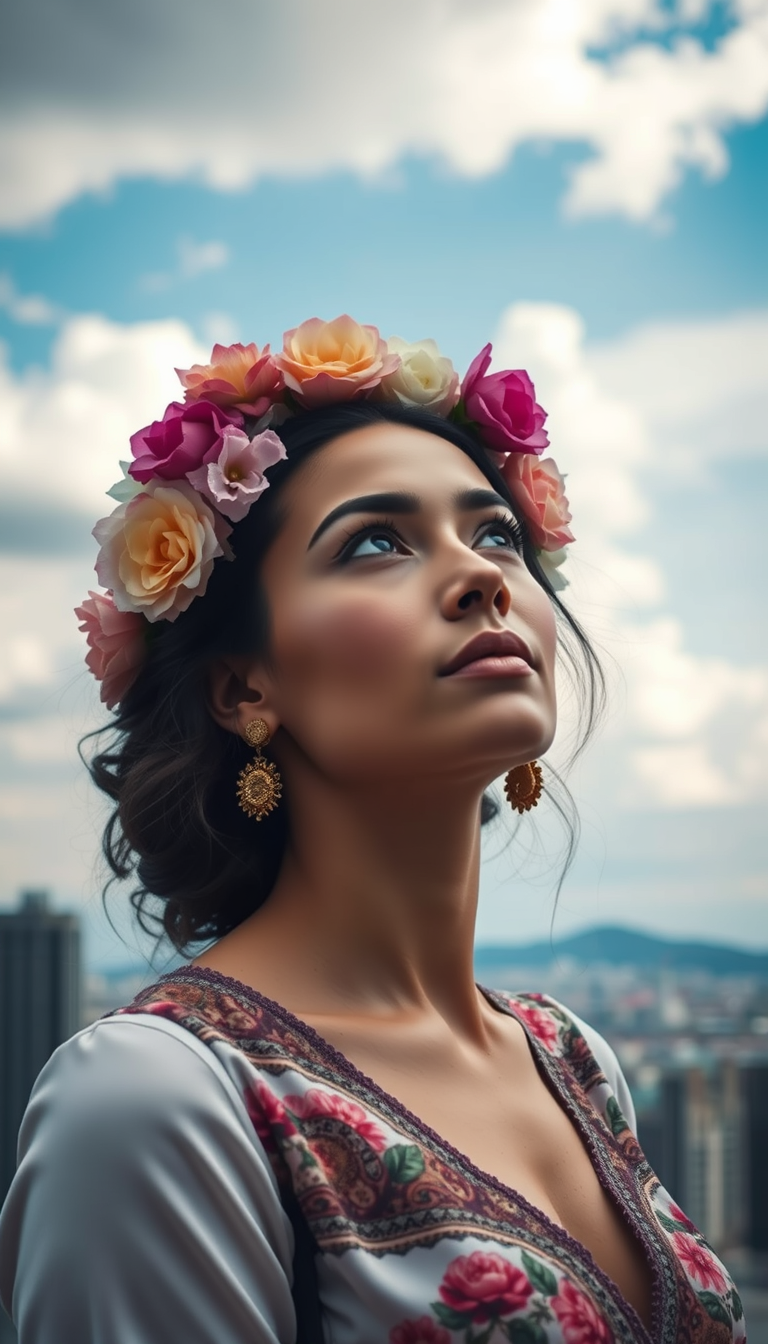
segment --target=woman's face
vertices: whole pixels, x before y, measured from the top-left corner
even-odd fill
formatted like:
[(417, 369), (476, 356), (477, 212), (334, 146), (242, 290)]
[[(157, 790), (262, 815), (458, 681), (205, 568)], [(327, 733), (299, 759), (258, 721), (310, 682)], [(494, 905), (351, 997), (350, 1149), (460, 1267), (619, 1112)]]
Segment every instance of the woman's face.
[[(271, 623), (269, 666), (253, 664), (247, 679), (264, 694), (264, 706), (284, 732), (274, 744), (282, 766), (297, 752), (326, 779), (358, 787), (397, 781), (406, 789), (430, 778), (470, 780), (482, 787), (511, 766), (533, 759), (551, 745), (556, 719), (554, 682), (555, 626), (550, 600), (531, 575), (514, 543), (514, 516), (470, 458), (443, 438), (411, 427), (380, 422), (337, 437), (306, 461), (287, 484), (282, 502), (287, 518), (261, 570)], [(482, 635), (504, 636), (508, 647), (500, 643), (465, 651), (469, 642)]]

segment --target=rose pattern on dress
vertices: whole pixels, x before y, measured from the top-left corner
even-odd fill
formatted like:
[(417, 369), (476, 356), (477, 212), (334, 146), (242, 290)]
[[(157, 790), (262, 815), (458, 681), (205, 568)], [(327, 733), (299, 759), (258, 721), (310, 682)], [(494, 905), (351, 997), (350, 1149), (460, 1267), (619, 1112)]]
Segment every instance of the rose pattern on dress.
[[(142, 993), (125, 1012), (154, 1012), (187, 1028), (212, 1047), (221, 1042), (238, 1052), (256, 1074), (250, 1088), (242, 1088), (242, 1063), (234, 1066), (251, 1120), (266, 1149), (280, 1186), (295, 1193), (323, 1256), (334, 1257), (350, 1249), (396, 1270), (412, 1252), (429, 1256), (430, 1273), (409, 1278), (409, 1296), (396, 1293), (399, 1315), (392, 1313), (381, 1338), (391, 1344), (597, 1344), (637, 1344), (637, 1317), (576, 1244), (559, 1239), (551, 1224), (531, 1206), (515, 1202), (514, 1193), (461, 1164), (465, 1161), (360, 1075), (298, 1019), (233, 981), (193, 968), (183, 968)], [(683, 1323), (685, 1344), (728, 1344), (745, 1339), (743, 1307), (727, 1272), (692, 1224), (654, 1177), (608, 1083), (576, 1023), (559, 1004), (541, 995), (489, 991), (489, 997), (522, 1024), (563, 1102), (570, 1102), (589, 1138), (598, 1171), (636, 1228), (641, 1225), (657, 1284), (664, 1284), (654, 1344), (680, 1344)], [(456, 1241), (475, 1242), (463, 1255), (455, 1255)], [(375, 1281), (380, 1287), (384, 1270), (378, 1267)]]
[(416, 1320), (406, 1320), (391, 1330), (389, 1336), (389, 1344), (452, 1344), (448, 1331), (441, 1327), (436, 1325), (430, 1317), (423, 1316)]

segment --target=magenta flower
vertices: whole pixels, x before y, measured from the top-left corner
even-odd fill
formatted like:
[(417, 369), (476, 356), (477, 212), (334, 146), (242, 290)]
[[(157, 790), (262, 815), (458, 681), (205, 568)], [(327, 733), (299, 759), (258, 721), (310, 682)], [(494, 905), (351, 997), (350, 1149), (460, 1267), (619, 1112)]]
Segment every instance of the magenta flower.
[(136, 480), (144, 484), (158, 476), (170, 481), (181, 479), (220, 451), (223, 432), (227, 425), (243, 426), (243, 414), (234, 408), (225, 410), (208, 401), (201, 400), (185, 405), (174, 401), (167, 407), (161, 421), (156, 421), (133, 434), (130, 440), (134, 460), (129, 469), (129, 474)]
[(88, 597), (74, 612), (81, 622), (79, 628), (86, 636), (88, 647), (85, 664), (101, 684), (100, 700), (111, 710), (122, 700), (138, 675), (146, 656), (146, 624), (142, 616), (134, 612), (121, 612), (116, 608), (112, 593), (101, 594), (90, 591)]
[(507, 370), (487, 375), (491, 359), (492, 346), (489, 342), (471, 364), (462, 384), (461, 395), (466, 417), (481, 430), (484, 442), (490, 447), (502, 453), (541, 453), (549, 444), (548, 436), (543, 427), (547, 414), (535, 399), (535, 388), (525, 370)]
[(263, 473), (270, 467), (286, 457), (286, 450), (280, 438), (271, 430), (267, 430), (251, 439), (240, 429), (232, 425), (224, 427), (221, 440), (221, 447), (218, 455), (187, 475), (189, 482), (222, 513), (234, 523), (245, 517), (251, 505), (270, 484)]

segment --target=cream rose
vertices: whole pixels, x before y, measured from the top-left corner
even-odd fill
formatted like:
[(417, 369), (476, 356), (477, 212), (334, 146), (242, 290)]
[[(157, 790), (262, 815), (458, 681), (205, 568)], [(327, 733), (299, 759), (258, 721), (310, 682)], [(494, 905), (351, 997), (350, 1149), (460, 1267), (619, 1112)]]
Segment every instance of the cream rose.
[(375, 387), (399, 366), (399, 356), (390, 354), (376, 327), (360, 325), (348, 315), (342, 315), (329, 323), (314, 317), (285, 333), (283, 351), (274, 356), (275, 365), (282, 371), (287, 387), (305, 407), (315, 407), (333, 402), (350, 400)]
[(172, 621), (205, 591), (215, 559), (223, 555), (233, 558), (226, 540), (232, 529), (187, 482), (154, 480), (148, 483), (141, 493), (95, 525), (93, 533), (101, 547), (95, 570), (101, 584), (112, 591), (117, 610), (142, 612), (151, 623), (161, 618)]
[(395, 399), (407, 407), (421, 407), (446, 416), (457, 402), (459, 394), (459, 377), (450, 360), (442, 355), (435, 341), (430, 339), (409, 343), (398, 337), (390, 337), (387, 342), (388, 352), (399, 355), (400, 365), (396, 370), (381, 380), (381, 395), (387, 399)]

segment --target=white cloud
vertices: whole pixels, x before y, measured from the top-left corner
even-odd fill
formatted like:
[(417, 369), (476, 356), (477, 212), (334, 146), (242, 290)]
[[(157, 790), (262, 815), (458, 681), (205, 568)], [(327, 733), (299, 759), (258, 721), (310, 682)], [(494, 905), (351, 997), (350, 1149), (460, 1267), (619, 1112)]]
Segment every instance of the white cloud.
[[(545, 140), (588, 146), (589, 158), (572, 168), (564, 207), (572, 215), (618, 212), (637, 220), (649, 219), (690, 167), (713, 179), (727, 171), (726, 129), (761, 117), (768, 103), (768, 0), (734, 0), (733, 25), (710, 50), (679, 26), (705, 19), (714, 4), (681, 5), (676, 15), (657, 0), (589, 0), (577, 5), (560, 0), (437, 0), (415, 7), (406, 0), (390, 0), (384, 25), (378, 11), (351, 0), (287, 0), (279, 6), (255, 6), (248, 0), (226, 0), (213, 27), (203, 0), (169, 0), (163, 7), (137, 0), (130, 25), (118, 24), (117, 12), (86, 3), (63, 13), (51, 0), (32, 0), (16, 8), (6, 30), (5, 114), (0, 139), (0, 176), (4, 183), (0, 224), (20, 228), (46, 217), (85, 191), (103, 191), (122, 178), (200, 179), (218, 189), (237, 189), (266, 174), (309, 177), (336, 169), (383, 176), (406, 155), (436, 157), (462, 176), (479, 177), (500, 170), (521, 143)], [(251, 53), (236, 114), (222, 91), (220, 71), (231, 70), (234, 49)], [(648, 37), (672, 26), (677, 32), (665, 46)]]
[[(755, 410), (765, 394), (764, 368), (768, 365), (768, 312), (760, 311), (694, 323), (656, 323), (605, 345), (589, 346), (579, 314), (557, 305), (516, 304), (502, 315), (494, 348), (494, 367), (525, 365), (535, 372), (537, 394), (550, 413), (549, 427), (559, 465), (565, 471), (577, 538), (567, 565), (574, 608), (614, 661), (613, 691), (625, 704), (610, 722), (589, 786), (634, 808), (719, 806), (753, 802), (768, 796), (768, 669), (736, 665), (717, 647), (704, 656), (688, 649), (680, 615), (664, 610), (666, 581), (657, 559), (643, 550), (644, 529), (653, 513), (655, 476), (665, 485), (671, 460), (678, 472), (702, 471), (702, 455), (713, 463), (768, 449), (768, 416)], [(725, 552), (738, 550), (739, 536), (721, 538)], [(680, 489), (679, 513), (686, 512), (685, 486)]]
[(0, 309), (4, 310), (15, 322), (26, 325), (57, 325), (63, 316), (62, 310), (41, 295), (23, 295), (18, 293), (10, 276), (6, 273), (0, 273)]
[(215, 240), (203, 243), (197, 243), (189, 237), (182, 237), (177, 243), (178, 265), (175, 272), (158, 272), (145, 275), (141, 281), (143, 289), (155, 292), (169, 289), (176, 281), (192, 279), (208, 271), (221, 269), (228, 264), (230, 257), (229, 249), (225, 243)]
[(172, 320), (120, 326), (99, 315), (82, 315), (65, 320), (54, 344), (50, 371), (28, 370), (20, 377), (0, 364), (0, 477), (3, 502), (32, 498), (36, 504), (64, 506), (96, 517), (105, 512), (105, 492), (119, 475), (118, 461), (129, 456), (129, 435), (161, 414), (164, 406), (182, 392), (173, 370), (207, 358), (209, 352), (199, 345), (183, 322)]

